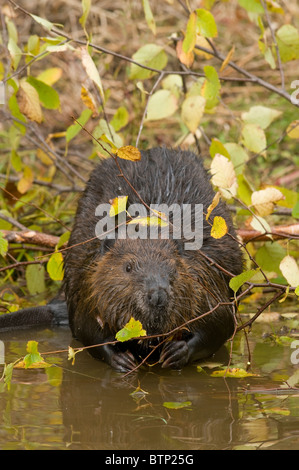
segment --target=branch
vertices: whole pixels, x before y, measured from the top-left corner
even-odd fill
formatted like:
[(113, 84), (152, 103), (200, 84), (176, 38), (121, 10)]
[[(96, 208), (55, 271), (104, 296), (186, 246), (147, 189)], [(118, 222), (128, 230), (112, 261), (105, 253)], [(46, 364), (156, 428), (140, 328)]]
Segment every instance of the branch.
[(269, 241), (272, 239), (278, 240), (287, 238), (292, 239), (299, 239), (299, 224), (294, 224), (287, 226), (279, 226), (271, 228), (271, 232), (261, 233), (257, 231), (253, 230), (239, 229), (238, 234), (242, 239), (245, 244), (251, 241)]
[(59, 241), (59, 237), (43, 233), (36, 232), (31, 230), (23, 231), (18, 231), (0, 230), (6, 240), (11, 243), (28, 243), (45, 247), (51, 248), (55, 248)]
[[(44, 233), (37, 232), (30, 230), (15, 231), (5, 230), (0, 230), (6, 240), (11, 243), (27, 243), (51, 248), (55, 248), (59, 240), (59, 237)], [(248, 243), (250, 241), (271, 241), (270, 234), (274, 240), (288, 238), (299, 239), (299, 224), (293, 224), (295, 225), (283, 226), (279, 226), (272, 229), (271, 233), (262, 234), (254, 230), (239, 229), (237, 233), (242, 239), (244, 243)]]

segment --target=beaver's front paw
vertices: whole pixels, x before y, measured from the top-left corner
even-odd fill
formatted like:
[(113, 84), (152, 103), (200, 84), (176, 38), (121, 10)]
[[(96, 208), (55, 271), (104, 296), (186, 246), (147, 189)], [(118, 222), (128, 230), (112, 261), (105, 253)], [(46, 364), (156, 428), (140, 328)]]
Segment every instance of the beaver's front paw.
[(162, 364), (162, 368), (182, 369), (189, 361), (189, 350), (186, 341), (172, 341), (166, 343), (162, 350), (160, 357), (160, 361)]
[(109, 359), (109, 362), (111, 366), (119, 372), (123, 372), (124, 373), (132, 371), (137, 365), (137, 364), (134, 357), (132, 353), (128, 351), (124, 352), (122, 352), (112, 353)]

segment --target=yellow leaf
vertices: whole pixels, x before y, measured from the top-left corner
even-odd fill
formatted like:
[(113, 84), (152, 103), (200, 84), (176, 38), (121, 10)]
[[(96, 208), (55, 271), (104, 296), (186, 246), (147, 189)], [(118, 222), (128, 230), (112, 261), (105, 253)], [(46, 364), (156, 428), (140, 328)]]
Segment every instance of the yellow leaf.
[(187, 53), (184, 52), (183, 47), (183, 40), (181, 40), (177, 42), (176, 50), (177, 56), (181, 63), (185, 65), (186, 67), (190, 68), (192, 65), (194, 61), (194, 55), (193, 51), (191, 51)]
[(222, 194), (226, 199), (230, 199), (232, 196), (236, 196), (237, 192), (238, 185), (235, 171), (232, 162), (227, 158), (221, 154), (217, 153), (214, 158), (211, 165), (211, 172), (212, 176), (211, 180), (213, 184), (218, 187)]
[[(206, 49), (210, 49), (210, 45), (206, 38), (202, 36), (198, 35), (197, 34), (196, 41), (196, 46), (202, 47)], [(194, 48), (194, 53), (198, 56), (203, 57), (208, 60), (212, 58), (213, 56), (213, 55), (196, 48)]]
[(184, 123), (192, 133), (195, 133), (199, 125), (205, 110), (206, 100), (204, 97), (197, 95), (193, 96), (190, 96), (185, 99), (182, 105), (182, 109), (181, 114), (182, 120)]
[(234, 45), (227, 55), (221, 66), (220, 71), (221, 73), (224, 70), (230, 61), (235, 51), (235, 47)]
[(274, 208), (274, 204), (279, 201), (285, 199), (285, 197), (277, 188), (270, 187), (263, 190), (257, 191), (252, 193), (251, 200), (253, 205), (260, 216), (263, 217), (272, 213)]
[(30, 167), (26, 166), (25, 166), (22, 178), (19, 181), (17, 185), (18, 192), (19, 191), (21, 194), (25, 194), (31, 187), (34, 179), (34, 176)]
[(299, 286), (299, 268), (297, 263), (295, 259), (292, 257), (288, 255), (288, 256), (284, 257), (280, 264), (280, 269), (283, 275), (284, 276), (291, 287), (295, 287)]
[(223, 237), (228, 232), (228, 228), (225, 219), (219, 216), (215, 216), (213, 221), (213, 225), (211, 231), (211, 236), (216, 239), (219, 239)]
[(85, 69), (87, 74), (92, 81), (96, 84), (100, 92), (102, 98), (104, 101), (104, 93), (102, 85), (100, 76), (96, 66), (88, 51), (85, 47), (83, 47), (79, 50), (81, 50), (81, 57), (82, 63)]
[(215, 195), (212, 202), (209, 206), (207, 210), (206, 219), (207, 220), (208, 220), (211, 214), (214, 209), (218, 204), (220, 200), (221, 195), (222, 194), (218, 191)]
[(110, 217), (112, 217), (122, 212), (126, 211), (127, 202), (128, 196), (119, 196), (121, 197), (114, 198), (111, 202), (111, 208), (109, 214)]
[(211, 373), (211, 376), (214, 377), (224, 377), (241, 378), (254, 376), (258, 376), (257, 374), (249, 373), (242, 369), (236, 368), (227, 368), (229, 369), (219, 370), (215, 371)]
[(14, 368), (23, 369), (38, 369), (47, 368), (52, 366), (52, 364), (47, 363), (44, 361), (36, 362), (28, 366), (26, 364), (24, 361), (19, 361), (14, 367)]
[(288, 137), (292, 138), (293, 139), (299, 139), (299, 120), (295, 120), (289, 125), (287, 129), (287, 133)]
[(117, 149), (115, 153), (119, 158), (132, 161), (136, 161), (141, 160), (141, 154), (139, 150), (135, 147), (130, 145), (122, 147), (118, 149)]
[(38, 148), (36, 154), (37, 158), (45, 165), (48, 166), (52, 166), (53, 164), (53, 160), (55, 159), (51, 159), (48, 154), (43, 151), (42, 149)]
[(128, 225), (139, 224), (142, 226), (168, 226), (168, 222), (165, 221), (158, 217), (154, 216), (149, 216), (151, 217), (136, 217), (130, 221), (129, 220)]
[(85, 105), (87, 107), (92, 110), (93, 114), (93, 117), (97, 116), (99, 114), (97, 109), (95, 101), (91, 93), (83, 86), (81, 88), (81, 99)]
[(140, 321), (136, 320), (132, 317), (131, 317), (130, 321), (119, 331), (115, 334), (116, 339), (122, 342), (127, 341), (133, 338), (144, 336), (146, 336), (146, 331), (144, 330)]
[(20, 111), (30, 120), (36, 122), (41, 123), (43, 119), (43, 116), (39, 99), (38, 93), (35, 88), (26, 81), (21, 81), (19, 89), (17, 93), (17, 99)]
[(51, 86), (55, 83), (61, 78), (62, 74), (62, 69), (58, 67), (53, 67), (45, 70), (40, 73), (37, 77), (37, 79), (50, 86)]

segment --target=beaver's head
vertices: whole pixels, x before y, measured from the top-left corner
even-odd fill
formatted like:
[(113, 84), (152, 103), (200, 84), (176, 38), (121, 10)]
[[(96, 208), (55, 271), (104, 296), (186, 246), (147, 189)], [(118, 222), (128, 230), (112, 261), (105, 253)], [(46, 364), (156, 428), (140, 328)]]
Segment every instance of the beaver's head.
[(103, 243), (104, 253), (99, 254), (91, 269), (91, 297), (94, 315), (102, 326), (107, 325), (114, 331), (121, 329), (132, 317), (140, 321), (148, 334), (156, 334), (165, 333), (182, 324), (194, 316), (194, 306), (195, 302), (194, 281), (189, 272), (187, 264), (179, 253), (177, 246), (172, 240), (126, 239), (113, 242)]

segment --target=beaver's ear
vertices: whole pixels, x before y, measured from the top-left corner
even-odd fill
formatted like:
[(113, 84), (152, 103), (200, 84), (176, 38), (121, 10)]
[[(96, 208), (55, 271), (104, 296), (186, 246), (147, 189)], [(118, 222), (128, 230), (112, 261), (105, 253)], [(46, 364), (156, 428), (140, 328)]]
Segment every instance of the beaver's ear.
[(114, 246), (116, 239), (114, 238), (107, 238), (107, 237), (103, 240), (101, 240), (100, 251), (100, 252), (102, 255), (106, 253), (108, 251)]

